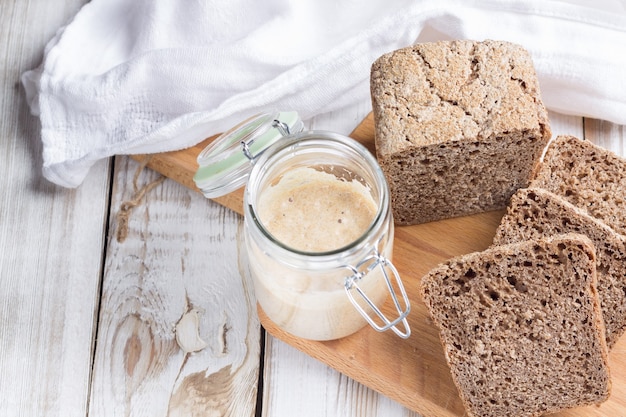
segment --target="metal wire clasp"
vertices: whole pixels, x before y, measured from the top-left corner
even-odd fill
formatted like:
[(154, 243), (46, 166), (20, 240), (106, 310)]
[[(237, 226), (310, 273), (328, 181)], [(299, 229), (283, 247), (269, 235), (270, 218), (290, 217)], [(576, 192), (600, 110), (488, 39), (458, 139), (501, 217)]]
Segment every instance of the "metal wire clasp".
[[(255, 142), (255, 136), (247, 140), (241, 140), (240, 142), (242, 149), (243, 154), (253, 163), (262, 151), (257, 153), (257, 155), (253, 155), (249, 147)], [(271, 126), (279, 131), (282, 136), (287, 136), (290, 134), (290, 130), (289, 126), (285, 123), (277, 119), (274, 119), (271, 124)]]
[[(406, 318), (410, 311), (410, 302), (401, 280), (398, 272), (392, 262), (380, 254), (376, 248), (373, 253), (364, 259), (355, 266), (345, 266), (352, 271), (352, 275), (345, 278), (345, 291), (351, 302), (358, 311), (375, 330), (382, 332), (390, 329), (401, 338), (406, 339), (410, 336), (411, 332), (408, 322)], [(398, 317), (392, 320), (386, 317), (383, 313), (364, 292), (358, 285), (358, 281), (377, 268), (380, 268), (381, 272), (393, 301)], [(365, 310), (361, 304), (355, 299), (354, 294), (355, 291), (365, 302), (371, 309), (376, 317), (382, 321), (383, 325), (378, 324)], [(395, 280), (395, 287), (389, 275), (387, 270), (391, 271)], [(401, 323), (404, 328), (403, 332), (396, 326)], [(402, 299), (401, 303), (396, 290), (399, 290)]]

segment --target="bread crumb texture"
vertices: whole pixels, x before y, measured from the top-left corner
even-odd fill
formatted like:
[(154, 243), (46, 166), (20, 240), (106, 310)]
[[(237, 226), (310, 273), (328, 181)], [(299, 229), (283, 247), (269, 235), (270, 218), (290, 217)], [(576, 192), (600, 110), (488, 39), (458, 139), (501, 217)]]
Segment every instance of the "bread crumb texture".
[(609, 397), (610, 380), (603, 324), (596, 295), (595, 278), (595, 254), (593, 244), (586, 236), (569, 234), (542, 239), (493, 247), (485, 251), (455, 258), (434, 269), (422, 279), (422, 295), (440, 334), (453, 379), (469, 414), (475, 416), (536, 416), (578, 406), (600, 403)]
[(512, 198), (509, 206), (496, 232), (493, 244), (499, 245), (567, 233), (580, 233), (590, 238), (596, 250), (597, 289), (606, 330), (607, 345), (611, 348), (626, 330), (626, 237), (617, 233), (601, 221), (594, 218), (555, 194), (539, 188), (520, 189)]
[(626, 160), (612, 152), (588, 141), (571, 136), (562, 135), (550, 143), (542, 165), (531, 185), (535, 187), (543, 188), (557, 194), (571, 203), (604, 222), (618, 233), (626, 235)]
[(531, 174), (551, 134), (546, 110), (541, 100), (539, 86), (530, 55), (519, 45), (496, 41), (453, 41), (419, 44), (383, 55), (371, 67), (371, 90), (375, 127), (375, 140), (377, 157), (390, 185), (395, 221), (401, 224), (414, 224), (505, 207), (509, 197), (519, 188), (527, 185)]

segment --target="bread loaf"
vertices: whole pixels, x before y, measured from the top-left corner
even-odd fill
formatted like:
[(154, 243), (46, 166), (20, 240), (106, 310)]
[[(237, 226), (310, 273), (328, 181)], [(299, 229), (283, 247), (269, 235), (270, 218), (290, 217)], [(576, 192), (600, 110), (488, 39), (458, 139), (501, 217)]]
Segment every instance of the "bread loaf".
[(573, 136), (563, 136), (558, 137), (550, 143), (542, 164), (531, 184), (532, 187), (543, 188), (561, 196), (571, 203), (604, 222), (619, 233), (626, 235), (626, 160), (607, 150), (588, 141), (579, 139)]
[(520, 46), (506, 42), (490, 41), (453, 41), (419, 44), (383, 55), (373, 63), (371, 70), (371, 93), (375, 126), (375, 141), (377, 157), (389, 183), (395, 221), (400, 224), (413, 224), (504, 208), (512, 194), (520, 187), (526, 187), (551, 134), (546, 110), (541, 100), (539, 87), (530, 55)]
[(626, 329), (626, 237), (619, 234), (602, 222), (590, 216), (558, 196), (543, 189), (534, 188), (532, 189), (521, 189), (512, 197), (508, 208), (496, 232), (493, 243), (499, 245), (572, 232), (583, 234), (590, 238), (596, 249), (597, 289), (606, 331), (607, 346), (611, 348)]
[(610, 379), (603, 323), (596, 292), (595, 254), (593, 245), (586, 236), (568, 234), (494, 247), (450, 260), (429, 272), (421, 281), (422, 297), (438, 329), (454, 382), (470, 416), (536, 416), (578, 406), (600, 403), (609, 397)]

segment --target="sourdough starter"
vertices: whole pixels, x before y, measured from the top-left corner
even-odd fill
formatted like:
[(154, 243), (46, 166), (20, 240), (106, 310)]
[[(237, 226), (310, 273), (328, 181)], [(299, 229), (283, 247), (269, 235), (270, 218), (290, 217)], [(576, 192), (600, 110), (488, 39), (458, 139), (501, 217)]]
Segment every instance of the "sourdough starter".
[[(371, 225), (377, 212), (377, 205), (367, 188), (358, 181), (339, 179), (335, 175), (310, 168), (296, 168), (287, 172), (276, 182), (261, 192), (258, 203), (258, 218), (273, 237), (289, 248), (313, 255), (344, 248), (365, 234)], [(299, 337), (318, 340), (329, 340), (349, 335), (365, 325), (365, 321), (350, 302), (344, 290), (345, 278), (353, 274), (346, 268), (321, 269), (312, 264), (305, 268), (294, 268), (277, 261), (250, 240), (248, 244), (251, 271), (254, 279), (256, 296), (264, 311), (273, 322), (285, 330)], [(376, 268), (357, 283), (376, 305), (380, 306), (387, 294), (386, 287), (380, 268)], [(389, 236), (383, 255), (391, 256), (393, 236)]]

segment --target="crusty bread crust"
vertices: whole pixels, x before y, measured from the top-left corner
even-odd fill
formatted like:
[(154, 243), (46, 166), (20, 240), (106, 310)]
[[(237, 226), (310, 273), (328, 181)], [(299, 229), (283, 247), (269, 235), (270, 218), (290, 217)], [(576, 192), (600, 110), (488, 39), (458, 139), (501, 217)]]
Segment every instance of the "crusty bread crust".
[(413, 224), (504, 208), (512, 194), (519, 188), (526, 186), (551, 135), (547, 112), (541, 100), (539, 87), (530, 55), (519, 45), (496, 41), (453, 41), (419, 44), (383, 55), (371, 67), (371, 92), (375, 125), (376, 155), (389, 183), (395, 221), (400, 224)]
[(536, 188), (543, 188), (557, 194), (574, 205), (584, 210), (592, 216), (601, 220), (620, 234), (626, 235), (626, 160), (609, 151), (586, 140), (582, 140), (573, 136), (561, 135), (556, 138), (549, 145), (545, 157), (530, 186)]
[(469, 415), (486, 417), (517, 416), (536, 416), (578, 406), (600, 403), (608, 398), (610, 390), (610, 375), (603, 323), (596, 290), (595, 253), (593, 243), (583, 235), (568, 234), (500, 246), (452, 259), (429, 272), (421, 281), (422, 297), (439, 331), (452, 376)]
[(539, 238), (545, 236), (576, 232), (583, 234), (590, 238), (596, 248), (597, 264), (597, 286), (606, 332), (607, 347), (612, 348), (626, 330), (626, 237), (617, 233), (605, 224), (551, 192), (538, 188), (520, 189), (512, 198), (506, 213), (502, 219), (492, 243), (498, 245)]

